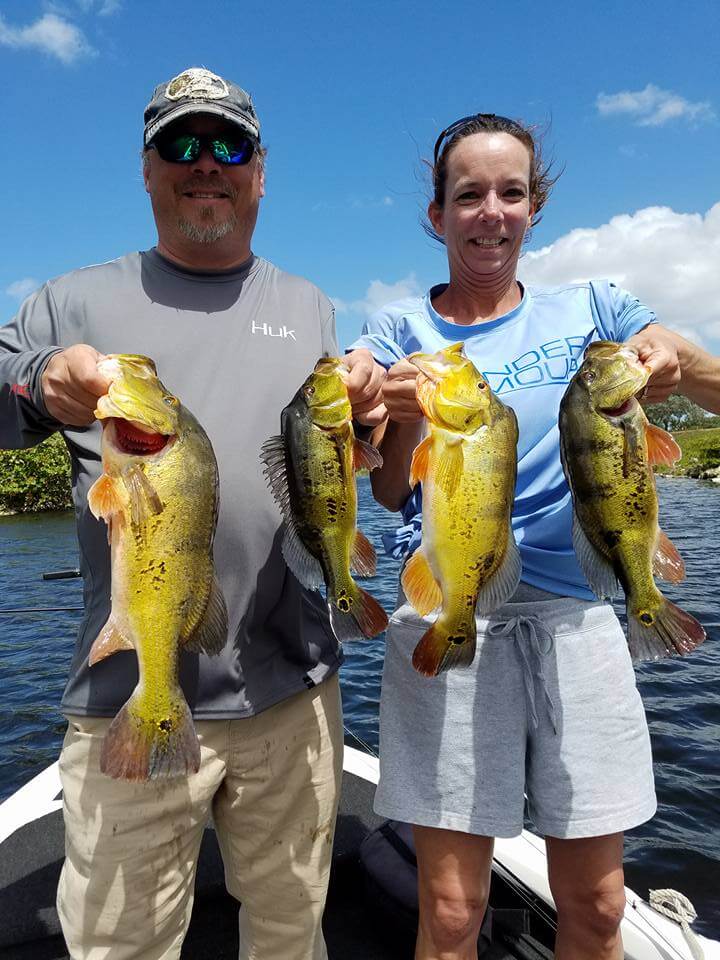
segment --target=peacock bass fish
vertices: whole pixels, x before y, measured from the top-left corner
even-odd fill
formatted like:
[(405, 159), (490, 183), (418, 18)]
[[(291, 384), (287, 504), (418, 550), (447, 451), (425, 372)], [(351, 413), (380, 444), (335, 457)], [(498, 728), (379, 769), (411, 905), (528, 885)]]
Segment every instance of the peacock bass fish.
[(573, 539), (576, 556), (593, 592), (602, 600), (612, 597), (621, 583), (626, 596), (629, 650), (634, 659), (656, 659), (676, 653), (687, 654), (705, 640), (705, 631), (696, 619), (666, 599), (656, 587), (653, 574), (675, 583), (684, 580), (684, 564), (676, 548), (658, 526), (658, 506), (652, 465), (661, 463), (671, 465), (681, 457), (681, 450), (670, 434), (649, 423), (636, 397), (647, 381), (651, 370), (641, 362), (632, 346), (606, 341), (591, 342), (585, 353), (584, 362), (571, 381), (561, 402), (559, 421), (563, 467), (572, 493), (574, 510)]
[(522, 564), (511, 526), (511, 518), (516, 477), (518, 428), (515, 413), (494, 395), (488, 384), (469, 359), (463, 355), (461, 342), (432, 355), (416, 353), (407, 358), (419, 368), (416, 389), (417, 400), (428, 422), (429, 434), (414, 451), (409, 484), (422, 483), (422, 542), (404, 568), (401, 581), (407, 599), (422, 617), (440, 607), (439, 616), (414, 649), (412, 664), (422, 675), (433, 676), (451, 667), (471, 665), (476, 651), (476, 613), (489, 614), (507, 601), (517, 588)]
[(372, 576), (376, 568), (376, 555), (371, 543), (356, 527), (357, 503), (355, 471), (361, 468), (373, 469), (383, 463), (377, 448), (354, 437), (351, 408), (344, 379), (348, 371), (339, 358), (322, 358), (281, 415), (281, 434), (264, 442), (261, 455), (270, 487), (285, 519), (285, 533), (282, 548), (288, 566), (302, 584), (311, 590), (326, 584), (328, 608), (333, 631), (340, 641), (376, 636), (387, 628), (387, 614), (373, 597), (357, 585), (352, 574)]
[(90, 666), (121, 650), (136, 650), (140, 681), (113, 721), (102, 743), (100, 769), (111, 777), (134, 781), (175, 777), (199, 770), (200, 748), (190, 711), (179, 684), (179, 649), (218, 654), (227, 641), (227, 608), (215, 574), (212, 552), (218, 505), (218, 476), (216, 460), (208, 436), (190, 412), (162, 385), (150, 358), (132, 355), (111, 355), (97, 363), (99, 372), (111, 382), (107, 394), (98, 399), (96, 417), (103, 422), (102, 455), (103, 473), (88, 491), (88, 503), (95, 517), (106, 520), (111, 551), (111, 615), (89, 651)]

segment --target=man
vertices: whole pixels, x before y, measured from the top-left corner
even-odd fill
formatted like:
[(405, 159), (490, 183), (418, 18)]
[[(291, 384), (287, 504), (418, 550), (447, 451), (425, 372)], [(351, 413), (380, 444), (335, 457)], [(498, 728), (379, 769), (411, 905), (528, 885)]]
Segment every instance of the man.
[[(61, 758), (67, 854), (58, 892), (58, 910), (72, 958), (149, 959), (178, 957), (192, 908), (194, 875), (203, 828), (212, 814), (224, 860), (228, 890), (240, 900), (240, 957), (261, 960), (313, 960), (327, 956), (321, 930), (342, 765), (342, 726), (337, 673), (342, 656), (319, 594), (306, 591), (287, 570), (280, 551), (280, 519), (259, 468), (261, 442), (279, 430), (279, 414), (322, 353), (337, 354), (332, 306), (323, 294), (306, 280), (285, 274), (250, 250), (265, 179), (259, 120), (244, 90), (204, 69), (191, 68), (157, 87), (145, 113), (143, 172), (158, 232), (157, 247), (54, 279), (24, 303), (14, 321), (0, 329), (0, 447), (29, 446), (60, 429), (72, 454), (75, 502), (86, 608), (61, 706), (69, 721)], [(162, 380), (203, 423), (217, 454), (221, 483), (215, 559), (229, 611), (229, 641), (219, 658), (183, 653), (180, 681), (194, 715), (203, 753), (199, 774), (173, 781), (134, 784), (110, 779), (99, 772), (99, 748), (107, 727), (136, 684), (136, 657), (127, 651), (88, 668), (88, 651), (109, 613), (110, 575), (106, 530), (88, 511), (86, 491), (100, 472), (100, 429), (92, 412), (108, 385), (95, 366), (102, 354), (140, 353), (155, 359)], [(350, 398), (356, 415), (370, 423), (378, 414), (383, 373), (366, 350), (348, 354)]]

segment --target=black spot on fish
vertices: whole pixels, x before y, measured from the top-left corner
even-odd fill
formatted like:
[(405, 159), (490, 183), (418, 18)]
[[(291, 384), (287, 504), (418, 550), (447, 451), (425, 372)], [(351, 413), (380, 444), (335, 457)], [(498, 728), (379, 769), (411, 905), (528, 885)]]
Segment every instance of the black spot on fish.
[(173, 727), (172, 720), (168, 718), (166, 718), (158, 722), (158, 728), (164, 732), (171, 732)]
[(460, 635), (456, 636), (448, 636), (448, 642), (454, 645), (461, 645), (466, 642), (466, 638)]
[(646, 613), (641, 614), (639, 618), (641, 622), (647, 625), (651, 625), (654, 621), (652, 614), (646, 612)]
[(621, 531), (617, 530), (606, 530), (608, 531), (603, 531), (602, 536), (605, 543), (609, 549), (615, 548), (621, 539)]
[(495, 561), (495, 552), (490, 552), (492, 553), (487, 554), (483, 560), (483, 570), (487, 571), (491, 568)]

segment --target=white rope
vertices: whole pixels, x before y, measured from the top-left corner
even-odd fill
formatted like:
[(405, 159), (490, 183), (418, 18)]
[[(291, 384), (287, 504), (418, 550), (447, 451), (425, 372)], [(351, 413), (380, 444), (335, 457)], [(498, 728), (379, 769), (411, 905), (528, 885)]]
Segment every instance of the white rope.
[(680, 925), (691, 953), (694, 960), (704, 960), (704, 953), (703, 949), (689, 925), (696, 919), (697, 914), (693, 905), (683, 894), (671, 889), (651, 890), (648, 895), (651, 907), (659, 913), (675, 921)]

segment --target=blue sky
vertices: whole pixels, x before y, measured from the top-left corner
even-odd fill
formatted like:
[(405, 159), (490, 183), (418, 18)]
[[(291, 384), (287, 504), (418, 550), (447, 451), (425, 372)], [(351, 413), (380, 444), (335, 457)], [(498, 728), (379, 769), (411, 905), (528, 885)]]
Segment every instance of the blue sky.
[(425, 237), (418, 222), (428, 196), (424, 162), (440, 129), (458, 117), (481, 110), (502, 113), (548, 127), (546, 149), (565, 170), (524, 256), (520, 275), (532, 282), (557, 282), (590, 276), (614, 278), (649, 303), (668, 324), (720, 353), (720, 75), (716, 66), (720, 13), (717, 1), (566, 3), (390, 2), (228, 2), (202, 6), (182, 0), (141, 3), (128, 0), (12, 0), (0, 3), (0, 87), (3, 91), (3, 256), (0, 265), (0, 323), (12, 317), (23, 294), (51, 276), (154, 244), (154, 228), (140, 173), (141, 114), (154, 86), (192, 65), (202, 65), (241, 84), (253, 94), (268, 148), (267, 190), (254, 243), (255, 252), (318, 283), (336, 302), (341, 339), (348, 343), (374, 305), (446, 279), (445, 254)]

